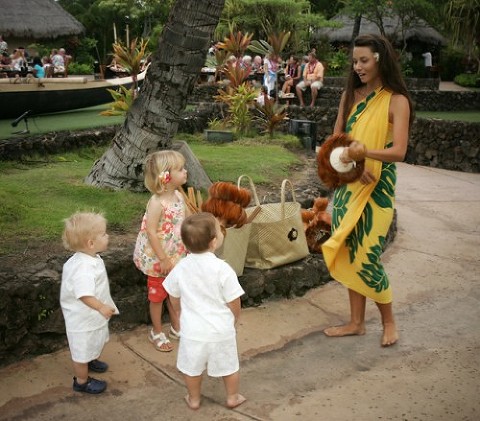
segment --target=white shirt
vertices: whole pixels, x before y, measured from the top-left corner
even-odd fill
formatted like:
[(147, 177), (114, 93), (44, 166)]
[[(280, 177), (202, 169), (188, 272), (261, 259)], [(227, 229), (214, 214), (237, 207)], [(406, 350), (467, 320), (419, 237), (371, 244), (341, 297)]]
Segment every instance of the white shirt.
[(422, 56), (424, 59), (424, 66), (427, 67), (432, 67), (432, 56), (430, 52), (425, 52), (427, 53), (423, 53)]
[(108, 277), (104, 263), (100, 256), (93, 257), (87, 254), (81, 252), (77, 252), (65, 263), (63, 267), (61, 288), (60, 295), (60, 303), (65, 321), (67, 331), (74, 332), (86, 332), (98, 329), (106, 325), (109, 321), (99, 312), (91, 308), (80, 300), (80, 297), (93, 296), (102, 302), (115, 308), (118, 315), (118, 311), (111, 297), (110, 293)]
[(220, 259), (210, 252), (197, 254), (193, 253), (184, 258), (177, 264), (166, 278), (163, 285), (167, 292), (172, 296), (180, 299), (181, 306), (180, 323), (182, 338), (206, 342), (216, 342), (235, 337), (234, 316), (227, 304), (240, 297), (244, 292), (233, 269), (224, 261)]

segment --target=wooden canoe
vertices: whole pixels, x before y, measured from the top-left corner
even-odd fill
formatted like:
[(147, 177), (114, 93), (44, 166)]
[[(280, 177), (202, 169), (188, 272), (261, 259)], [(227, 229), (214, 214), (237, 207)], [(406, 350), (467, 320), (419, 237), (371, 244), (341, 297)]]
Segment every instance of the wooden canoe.
[[(131, 87), (133, 82), (131, 76), (122, 78), (95, 80), (90, 80), (85, 77), (47, 78), (8, 78), (0, 79), (0, 119), (15, 118), (30, 110), (29, 116), (65, 111), (113, 102), (112, 96), (106, 89), (116, 89), (120, 86)], [(138, 83), (142, 84), (146, 71), (138, 75)]]

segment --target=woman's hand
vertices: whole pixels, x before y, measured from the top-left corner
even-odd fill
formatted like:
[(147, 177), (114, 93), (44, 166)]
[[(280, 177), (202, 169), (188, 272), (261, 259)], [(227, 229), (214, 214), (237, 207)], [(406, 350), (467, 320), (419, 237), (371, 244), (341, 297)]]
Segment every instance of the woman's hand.
[(357, 162), (364, 160), (366, 155), (367, 149), (365, 145), (357, 141), (353, 141), (348, 148), (348, 156), (353, 160)]
[(376, 178), (373, 175), (369, 170), (365, 169), (359, 181), (363, 184), (366, 184), (364, 185), (374, 182), (376, 182)]

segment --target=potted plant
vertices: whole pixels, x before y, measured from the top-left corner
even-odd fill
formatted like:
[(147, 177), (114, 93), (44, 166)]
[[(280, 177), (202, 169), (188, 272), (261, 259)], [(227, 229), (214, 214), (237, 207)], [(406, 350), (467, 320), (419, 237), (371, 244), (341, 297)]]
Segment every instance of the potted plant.
[(215, 118), (210, 120), (208, 124), (208, 128), (204, 132), (206, 140), (212, 142), (230, 142), (234, 140), (234, 134), (232, 130), (228, 126), (227, 122), (221, 119)]

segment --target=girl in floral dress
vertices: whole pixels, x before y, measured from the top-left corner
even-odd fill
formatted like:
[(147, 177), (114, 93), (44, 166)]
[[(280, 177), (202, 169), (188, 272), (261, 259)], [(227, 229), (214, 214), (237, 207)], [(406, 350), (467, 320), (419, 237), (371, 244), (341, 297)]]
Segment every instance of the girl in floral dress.
[(171, 343), (162, 330), (162, 310), (165, 299), (171, 322), (169, 337), (174, 340), (180, 337), (179, 316), (172, 307), (168, 295), (163, 286), (164, 279), (179, 260), (186, 255), (187, 251), (181, 240), (180, 231), (181, 225), (188, 211), (182, 195), (177, 189), (187, 182), (187, 172), (184, 167), (185, 161), (183, 155), (178, 152), (169, 150), (153, 152), (146, 158), (145, 167), (145, 185), (152, 195), (148, 203), (134, 251), (134, 262), (138, 269), (147, 275), (147, 279), (149, 306), (152, 328), (149, 333), (148, 338), (158, 351), (170, 352), (173, 348)]

